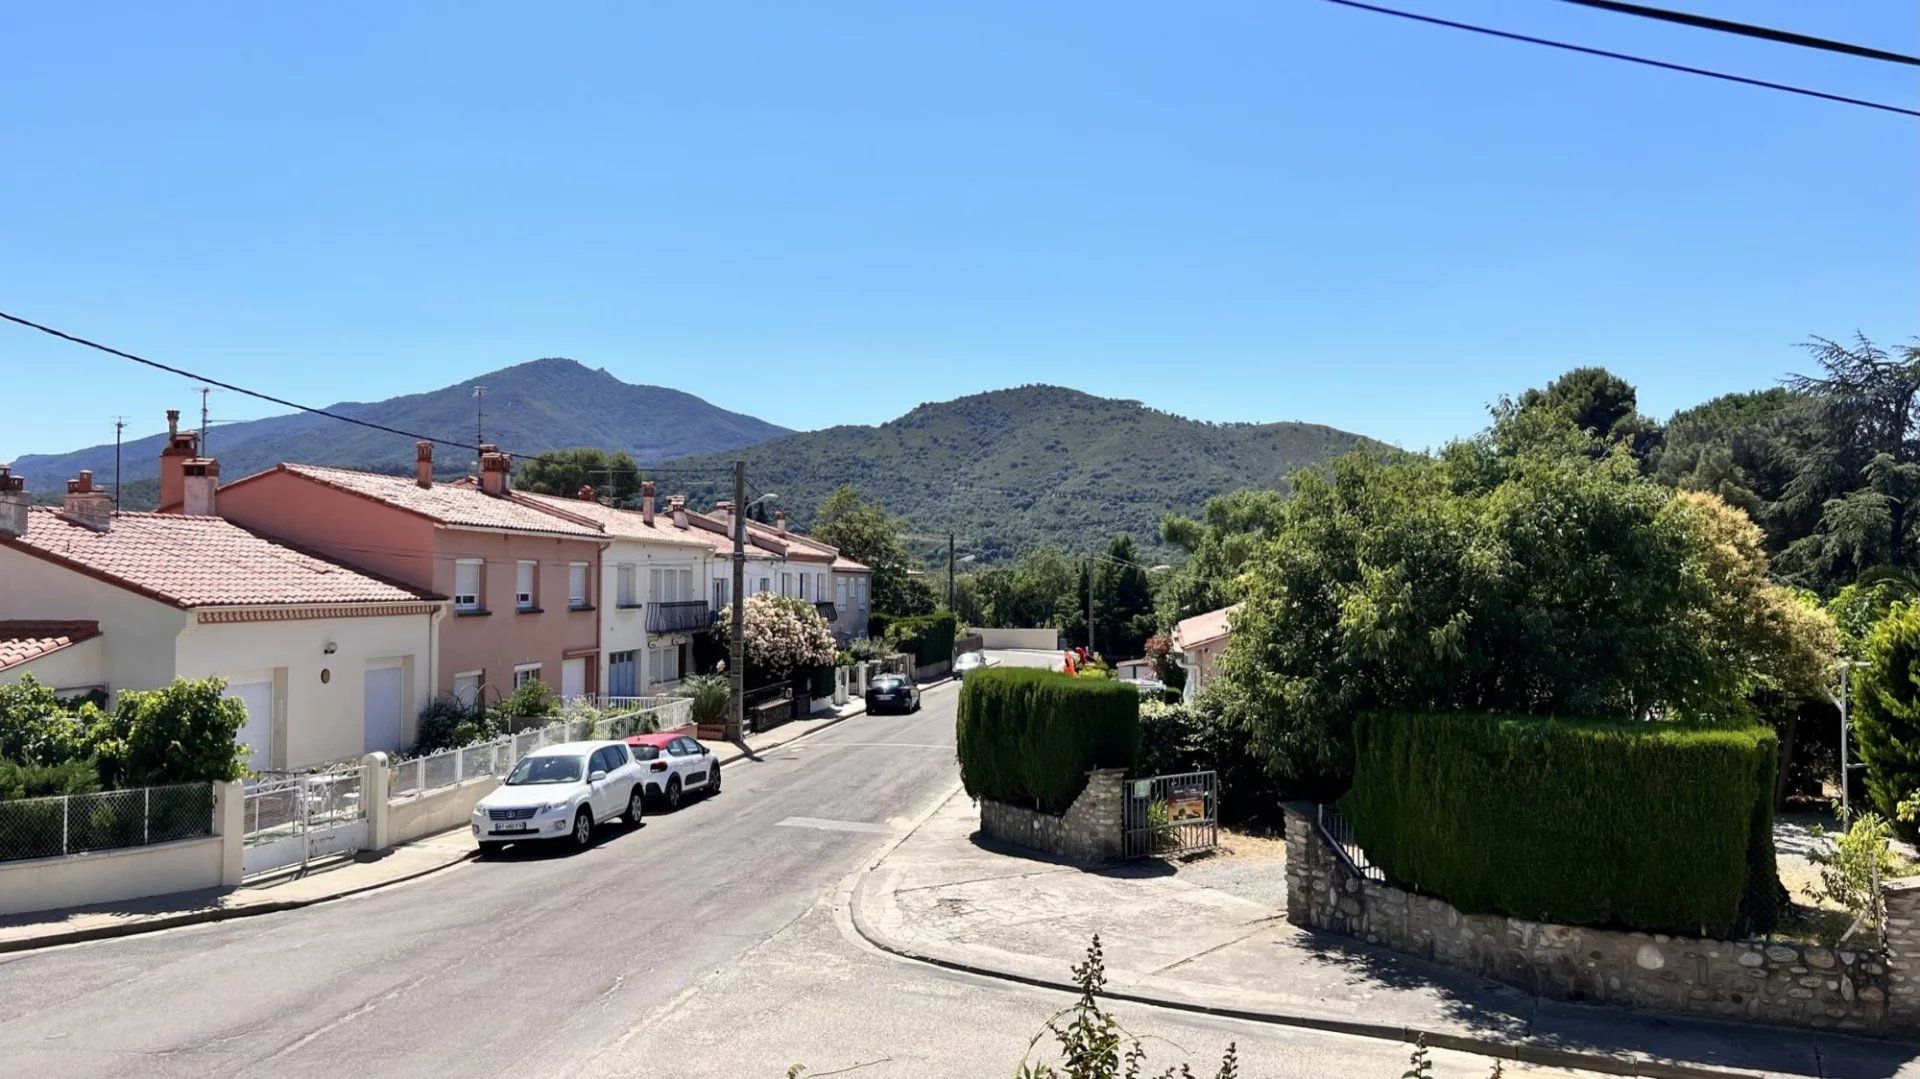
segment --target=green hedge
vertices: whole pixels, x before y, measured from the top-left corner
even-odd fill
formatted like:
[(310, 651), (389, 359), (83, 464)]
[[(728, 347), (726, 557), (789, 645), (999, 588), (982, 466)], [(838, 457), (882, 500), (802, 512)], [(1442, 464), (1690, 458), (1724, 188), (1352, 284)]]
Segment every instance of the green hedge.
[(957, 753), (966, 790), (973, 797), (1038, 808), (1049, 813), (1063, 813), (1083, 789), (1089, 769), (1106, 767), (1132, 768), (1140, 748), (1139, 696), (1132, 687), (1113, 682), (1088, 682), (1041, 669), (997, 667), (973, 672), (963, 681), (957, 717)]
[(1779, 888), (1771, 841), (1776, 739), (1768, 728), (1712, 729), (1680, 725), (1492, 716), (1380, 714), (1361, 717), (1355, 728), (1354, 784), (1339, 805), (1370, 859), (1394, 879), (1445, 899), (1465, 912), (1507, 914), (1541, 921), (1722, 937), (1771, 928)]
[[(931, 614), (894, 618), (887, 623), (884, 632), (888, 640), (896, 645), (900, 651), (914, 655), (917, 665), (926, 666), (951, 660), (958, 627), (957, 617), (951, 612), (940, 611)], [(876, 632), (870, 623), (869, 632)]]

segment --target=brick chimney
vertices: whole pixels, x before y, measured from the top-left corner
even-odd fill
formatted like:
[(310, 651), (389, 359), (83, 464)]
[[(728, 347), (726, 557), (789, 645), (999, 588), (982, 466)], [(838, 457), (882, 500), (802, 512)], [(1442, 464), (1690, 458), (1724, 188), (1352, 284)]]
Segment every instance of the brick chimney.
[(81, 470), (76, 478), (68, 481), (61, 516), (71, 522), (98, 532), (106, 532), (111, 529), (113, 508), (113, 495), (93, 486), (93, 476), (91, 470)]
[(430, 489), (433, 485), (433, 442), (423, 440), (416, 442), (416, 485), (424, 489)]
[(788, 521), (787, 512), (783, 509), (778, 509), (775, 513), (775, 524), (779, 533), (784, 534), (788, 533)]
[(160, 507), (178, 506), (184, 501), (185, 475), (184, 466), (188, 461), (198, 458), (198, 434), (190, 430), (182, 432), (179, 428), (180, 410), (170, 408), (166, 413), (168, 424), (167, 441), (160, 454)]
[(195, 457), (184, 462), (182, 466), (183, 480), (182, 513), (193, 516), (217, 516), (216, 500), (219, 481), (219, 466), (216, 459)]
[(597, 493), (594, 487), (589, 484), (583, 484), (577, 491), (577, 499), (584, 501), (595, 501), (597, 498)]
[(714, 509), (714, 515), (720, 519), (724, 527), (724, 534), (731, 538), (734, 533), (734, 503), (730, 500), (720, 500), (715, 502)]
[(674, 526), (685, 530), (688, 526), (688, 517), (686, 507), (686, 499), (684, 495), (673, 495), (668, 498), (668, 509)]
[(496, 444), (480, 444), (480, 489), (489, 495), (504, 496), (509, 489), (511, 464), (509, 456), (500, 452)]
[(29, 502), (22, 477), (12, 476), (9, 465), (0, 465), (0, 536), (18, 537), (26, 534), (29, 520), (28, 509)]
[(649, 526), (653, 525), (655, 514), (655, 483), (651, 481), (642, 481), (641, 486), (641, 511), (644, 523)]

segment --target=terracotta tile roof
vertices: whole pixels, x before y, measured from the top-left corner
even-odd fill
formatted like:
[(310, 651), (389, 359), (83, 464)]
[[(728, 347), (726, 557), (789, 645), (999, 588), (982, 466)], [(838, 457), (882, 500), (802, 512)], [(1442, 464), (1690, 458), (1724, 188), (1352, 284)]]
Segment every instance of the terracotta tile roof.
[(116, 513), (109, 532), (97, 532), (66, 520), (49, 507), (31, 507), (25, 536), (0, 538), (1, 543), (180, 607), (235, 605), (402, 602), (430, 597), (265, 538), (222, 518), (150, 513)]
[[(690, 525), (690, 531), (705, 537), (715, 550), (730, 556), (732, 552), (731, 535), (725, 524), (717, 517), (688, 510), (687, 514)], [(746, 532), (748, 557), (782, 557), (786, 551), (786, 545), (776, 542), (749, 526)]]
[(488, 495), (469, 483), (438, 483), (428, 488), (419, 487), (411, 476), (399, 476), (330, 467), (288, 463), (277, 466), (281, 470), (424, 516), (442, 524), (469, 527), (599, 538), (601, 533), (597, 526), (573, 522), (515, 500)]
[(836, 555), (832, 564), (832, 569), (839, 572), (860, 573), (871, 573), (870, 567), (843, 556)]
[(1239, 610), (1241, 605), (1237, 604), (1229, 607), (1193, 616), (1177, 623), (1173, 635), (1173, 642), (1176, 648), (1187, 649), (1227, 637), (1229, 633), (1231, 616)]
[(68, 646), (99, 636), (100, 630), (97, 621), (0, 620), (0, 671)]
[(587, 519), (602, 529), (607, 536), (649, 542), (657, 542), (708, 550), (712, 549), (706, 533), (674, 526), (670, 515), (656, 511), (654, 523), (649, 526), (641, 512), (606, 506), (596, 502), (528, 492), (513, 492), (514, 500), (539, 508)]

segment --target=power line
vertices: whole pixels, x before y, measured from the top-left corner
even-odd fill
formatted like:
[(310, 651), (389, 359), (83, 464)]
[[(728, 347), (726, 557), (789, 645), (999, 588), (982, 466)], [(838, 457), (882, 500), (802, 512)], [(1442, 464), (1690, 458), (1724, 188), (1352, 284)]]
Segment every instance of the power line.
[(1699, 28), (1808, 48), (1830, 51), (1863, 58), (1920, 66), (1920, 57), (1913, 56), (1777, 29), (1614, 0), (1563, 0), (1572, 4)]
[(1323, 0), (1336, 5), (1484, 35), (1706, 77), (1919, 118), (1920, 112), (1913, 109), (1728, 73), (1507, 31), (1380, 6), (1355, 0)]

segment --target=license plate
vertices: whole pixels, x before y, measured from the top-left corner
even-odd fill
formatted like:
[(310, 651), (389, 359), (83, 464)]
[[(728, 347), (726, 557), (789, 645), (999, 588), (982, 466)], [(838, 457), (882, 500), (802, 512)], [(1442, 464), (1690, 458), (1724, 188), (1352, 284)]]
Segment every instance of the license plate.
[(523, 834), (532, 831), (532, 827), (522, 824), (496, 824), (493, 830), (494, 834)]

